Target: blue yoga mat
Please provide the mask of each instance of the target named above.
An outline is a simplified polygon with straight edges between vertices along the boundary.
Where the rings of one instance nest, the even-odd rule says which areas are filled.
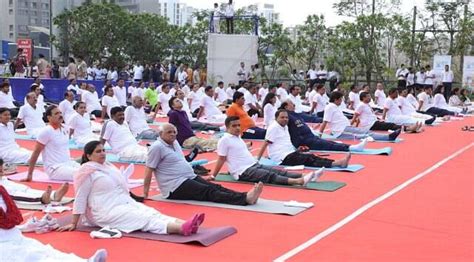
[[[349,151],[353,154],[364,155],[391,155],[392,151],[392,148],[390,147],[383,147],[385,148],[371,149],[365,149],[362,151]],[[347,151],[336,151],[318,150],[312,150],[309,152],[328,153],[347,153]]]
[[[334,137],[336,136],[324,133],[322,136],[323,139],[330,140],[351,140],[353,139],[342,138]],[[373,142],[393,143],[399,143],[403,141],[403,139],[402,138],[398,138],[394,140],[374,140]],[[319,132],[315,131],[312,132],[316,135],[319,135]],[[358,138],[357,140],[359,140]]]
[[[356,172],[364,168],[364,166],[359,164],[355,164],[351,165],[348,165],[346,168],[338,167],[325,168],[325,170],[332,171],[354,172]],[[260,164],[268,166],[270,166],[291,167],[292,166],[280,165],[276,162],[271,160],[272,159],[264,158],[262,157],[259,162]],[[320,169],[320,167],[316,167],[304,166],[305,169],[309,169],[314,170]]]
[[[107,154],[106,156],[106,160],[113,163],[126,163],[131,164],[129,163],[138,164],[145,164],[145,162],[131,161],[124,160],[120,160],[118,155],[111,154]],[[199,165],[203,165],[209,162],[207,159],[203,159],[199,160],[196,160],[189,163],[192,166]]]
[[[15,135],[15,139],[24,140],[28,140],[33,141],[37,139],[31,136],[32,135],[24,134],[18,134],[16,133]]]

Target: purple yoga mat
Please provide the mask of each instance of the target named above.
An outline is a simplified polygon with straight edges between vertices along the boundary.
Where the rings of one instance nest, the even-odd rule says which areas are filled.
[[[138,231],[130,233],[122,233],[123,237],[127,237],[134,238],[150,240],[161,241],[175,243],[197,243],[207,247],[238,232],[234,227],[226,226],[227,227],[204,228],[200,227],[197,233],[190,236],[174,235],[162,235],[145,232]],[[59,226],[67,225],[72,219],[72,215],[68,215],[57,218]],[[78,225],[75,231],[88,232],[101,229],[98,227],[90,227],[82,225]]]

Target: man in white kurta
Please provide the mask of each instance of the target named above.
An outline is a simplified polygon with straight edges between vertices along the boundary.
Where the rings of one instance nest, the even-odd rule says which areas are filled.
[[[74,93],[71,91],[66,91],[66,93],[64,95],[64,100],[60,102],[58,107],[62,114],[66,124],[67,124],[68,126],[70,117],[74,114],[75,110],[74,109],[75,100],[74,102]]]
[[[92,128],[91,119],[90,121],[90,116],[86,111],[86,104],[83,102],[78,102],[76,105],[76,110],[69,119],[68,124],[69,122],[69,129],[70,135],[74,140],[76,144],[80,145],[84,145],[91,141],[100,139],[99,135],[93,133]]]
[[[139,96],[132,97],[132,105],[127,107],[124,112],[125,116],[125,120],[128,124],[132,135],[140,139],[152,140],[156,140],[158,136],[158,132],[153,129],[151,129],[147,123],[148,117],[144,110],[144,103],[143,99]]]
[[[44,169],[49,178],[55,180],[72,181],[73,175],[79,167],[78,163],[71,160],[69,148],[69,133],[66,127],[63,126],[63,119],[61,111],[55,106],[50,106],[46,111],[46,116],[49,122],[49,125],[42,129],[38,135],[35,148],[29,162],[27,181],[32,181],[33,173],[39,154],[42,153]]]
[[[26,97],[27,103],[21,107],[16,121],[15,126],[16,127],[22,122],[26,125],[27,134],[35,138],[38,134],[40,130],[46,126],[43,120],[43,115],[44,109],[37,104],[37,97],[35,93],[29,92]]]

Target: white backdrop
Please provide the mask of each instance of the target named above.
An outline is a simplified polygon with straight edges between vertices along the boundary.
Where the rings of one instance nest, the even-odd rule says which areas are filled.
[[[446,70],[444,69],[445,65],[449,65],[451,71],[451,56],[449,55],[435,55],[433,59],[433,65],[432,69],[434,72],[436,76],[436,83],[440,83],[442,82],[442,73]],[[435,84],[435,85],[436,86],[438,84]]]
[[[464,56],[463,73],[463,87],[466,87],[470,89],[471,91],[474,90],[474,56]]]
[[[238,84],[238,79],[237,72],[240,67],[240,62],[244,62],[247,72],[250,72],[250,65],[258,63],[258,57],[257,53],[258,47],[258,37],[250,35],[238,35],[216,34],[208,34],[208,43],[207,72],[208,73],[207,80],[209,84],[216,86],[218,81],[223,81],[226,87],[230,83]]]

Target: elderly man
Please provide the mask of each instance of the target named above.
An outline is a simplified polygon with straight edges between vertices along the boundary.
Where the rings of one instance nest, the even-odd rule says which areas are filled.
[[[16,117],[18,114],[19,109],[18,109],[14,103],[14,99],[10,91],[10,86],[8,82],[3,82],[0,86],[0,107],[7,108],[8,108],[12,116],[12,117]]]
[[[101,141],[104,145],[106,141],[109,143],[112,149],[112,153],[117,154],[122,161],[146,162],[147,152],[147,147],[140,145],[132,134],[127,123],[126,124],[125,119],[124,110],[119,106],[118,106],[111,109],[111,117],[112,119],[104,123],[101,133]]]
[[[55,180],[60,180],[73,181],[73,174],[77,171],[80,166],[77,162],[71,161],[69,147],[69,132],[63,125],[63,117],[61,111],[55,106],[53,105],[48,107],[45,113],[49,123],[49,125],[44,128],[39,132],[34,150],[29,162],[28,175],[26,181],[31,181],[33,176],[33,172],[39,156],[42,153],[44,168],[50,179]]]
[[[253,189],[246,193],[237,192],[207,181],[200,177],[195,175],[191,167],[184,158],[183,153],[179,144],[176,140],[177,130],[172,124],[165,124],[160,131],[160,136],[150,149],[146,165],[144,189],[144,197],[148,197],[152,173],[154,173],[156,179],[163,197],[171,199],[207,201],[235,205],[251,205],[256,203],[263,189],[262,183],[256,184]]]
[[[59,103],[58,107],[62,114],[66,124],[70,123],[69,122],[69,118],[75,113],[74,106],[76,102],[74,99],[74,94],[73,92],[69,90],[64,93],[64,100]]]
[[[146,114],[144,108],[144,103],[143,99],[139,96],[134,96],[132,99],[132,105],[127,107],[124,112],[125,116],[125,120],[128,124],[133,135],[139,139],[154,140],[159,136],[156,130],[150,128],[147,123],[149,120],[153,121],[153,116],[149,118]]]
[[[15,124],[16,129],[20,123],[24,123],[26,127],[27,133],[33,137],[37,137],[40,130],[46,126],[43,120],[43,115],[44,109],[37,105],[38,100],[36,94],[33,92],[29,92],[26,97],[27,103],[21,107],[17,118]]]

